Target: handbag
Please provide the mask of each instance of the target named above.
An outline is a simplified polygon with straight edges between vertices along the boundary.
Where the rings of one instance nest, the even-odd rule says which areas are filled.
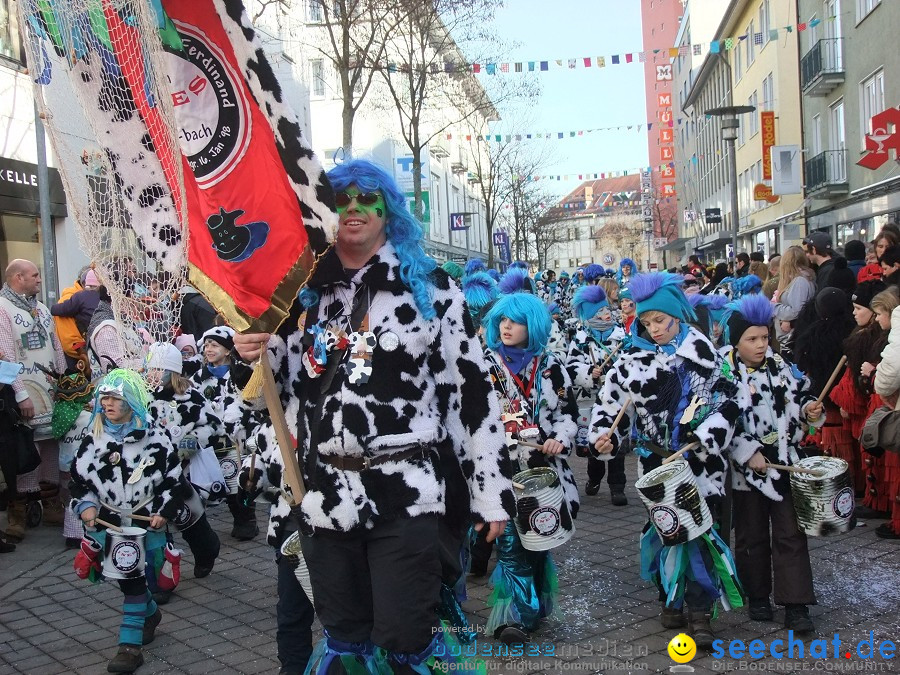
[[[860,438],[861,445],[871,454],[878,455],[885,450],[900,454],[900,396],[898,402],[893,409],[887,406],[878,407],[865,421]]]
[[[14,427],[11,441],[15,447],[15,451],[17,460],[16,469],[16,475],[22,475],[33,471],[39,467],[41,463],[41,458],[34,442],[34,432],[32,428],[23,424],[18,424]]]

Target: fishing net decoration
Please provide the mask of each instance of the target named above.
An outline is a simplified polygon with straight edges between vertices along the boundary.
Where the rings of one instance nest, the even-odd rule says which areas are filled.
[[[649,442],[668,452],[675,452],[692,441],[691,434],[706,419],[720,410],[733,396],[733,384],[724,378],[710,378],[683,365],[666,372],[663,379],[654,384],[654,397],[635,410],[640,421],[636,440],[639,447],[642,442]]]
[[[123,340],[123,348],[138,362],[143,344],[171,339],[179,309],[178,291],[186,282],[187,245],[182,167],[171,98],[164,88],[166,80],[157,18],[147,0],[24,0],[18,3],[20,23],[24,28],[30,76],[34,77],[36,100],[53,147],[66,192],[69,209],[82,250],[88,255],[110,294],[117,321],[142,340]],[[139,91],[129,84],[139,72],[144,85]]]

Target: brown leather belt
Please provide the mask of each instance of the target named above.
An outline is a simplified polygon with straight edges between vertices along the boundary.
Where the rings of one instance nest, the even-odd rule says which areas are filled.
[[[324,463],[341,470],[360,472],[388,462],[422,458],[427,460],[431,448],[427,446],[416,446],[405,450],[384,454],[380,454],[374,457],[364,456],[319,455],[319,459]]]

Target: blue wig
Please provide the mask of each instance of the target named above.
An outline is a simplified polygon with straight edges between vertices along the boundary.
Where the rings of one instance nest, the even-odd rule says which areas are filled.
[[[592,263],[584,267],[584,279],[588,282],[592,282],[604,276],[606,270],[601,265]]]
[[[464,276],[462,282],[462,290],[470,311],[474,313],[479,311],[483,307],[495,299],[499,294],[497,283],[486,273],[483,271]]]
[[[631,274],[633,275],[638,273],[638,268],[636,264],[632,259],[628,258],[624,258],[620,261],[619,268],[620,272],[626,264],[631,266]]]
[[[464,268],[466,275],[473,274],[476,272],[484,271],[486,268],[485,262],[479,258],[474,258],[467,261]]]
[[[773,308],[771,302],[763,294],[750,294],[725,306],[724,331],[724,339],[726,343],[736,346],[744,332],[751,326],[759,326],[768,328],[772,320],[773,314]]]
[[[501,293],[506,294],[521,292],[534,293],[536,289],[533,281],[528,275],[527,271],[520,267],[513,267],[511,264],[507,271],[500,280],[499,285],[499,289]]]
[[[509,265],[509,269],[521,269],[528,272],[530,266],[527,262],[521,261],[514,261]]]
[[[487,273],[494,281],[499,283],[501,277],[499,271],[494,268],[487,269]]]
[[[400,278],[410,288],[417,306],[426,320],[437,317],[431,297],[432,284],[428,277],[437,267],[436,262],[425,254],[421,245],[423,234],[422,226],[409,211],[405,195],[399,189],[393,177],[381,167],[368,160],[354,159],[339,165],[327,173],[335,193],[354,185],[362,192],[381,191],[386,205],[386,237],[396,250],[400,265]]]
[[[733,299],[737,300],[747,295],[757,294],[761,292],[762,288],[762,280],[756,275],[751,274],[734,280],[731,284],[732,294]]]
[[[501,296],[488,313],[484,320],[485,334],[485,341],[488,347],[493,350],[498,349],[501,343],[499,325],[503,318],[507,318],[516,323],[526,325],[528,334],[528,344],[526,349],[536,354],[543,352],[549,339],[552,326],[551,316],[546,306],[535,296],[524,293],[513,293],[515,294]]]
[[[724,326],[724,321],[729,301],[727,297],[723,295],[711,295],[693,294],[686,297],[693,308],[701,307],[705,309],[708,316],[708,334],[712,334],[714,322]]]

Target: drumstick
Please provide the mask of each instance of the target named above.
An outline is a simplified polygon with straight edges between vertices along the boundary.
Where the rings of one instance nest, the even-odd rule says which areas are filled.
[[[825,475],[825,472],[815,469],[810,469],[801,467],[784,465],[766,462],[765,467],[786,471],[793,473],[805,473],[810,474],[816,477],[821,477]]]
[[[671,462],[682,457],[686,452],[691,451],[697,448],[702,444],[696,441],[691,443],[684,446],[680,449],[664,459],[662,461],[663,465]]]
[[[135,514],[131,514],[130,518],[149,522],[151,522],[153,518],[152,517]]]
[[[525,489],[525,485],[516,482],[512,482],[512,486],[516,489],[523,490]]]
[[[621,347],[621,343],[611,351],[600,365],[601,370],[613,357]]]
[[[818,398],[816,400],[816,404],[821,404],[842,369],[847,361],[847,355],[842,356]]]
[[[538,443],[528,442],[530,441],[516,440],[517,444],[527,447],[543,450],[543,445]]]
[[[624,416],[628,407],[631,403],[631,397],[626,397],[622,407],[613,422],[610,428],[610,433],[614,433],[619,424]]]
[[[99,518],[94,518],[95,522],[101,524],[108,529],[121,533],[124,531],[121,528]]]

